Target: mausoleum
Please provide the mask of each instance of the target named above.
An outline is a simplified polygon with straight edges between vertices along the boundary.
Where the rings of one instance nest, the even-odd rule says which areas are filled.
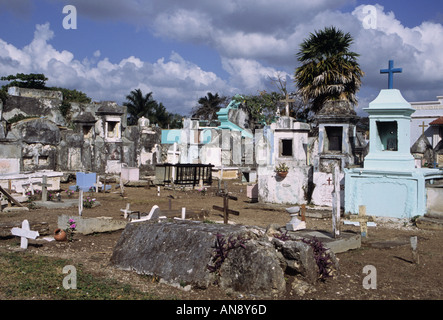
[[[439,179],[443,179],[443,171],[438,169],[422,168],[416,168],[414,158],[410,150],[411,116],[415,110],[402,96],[398,89],[386,89],[381,91],[377,98],[369,104],[369,108],[363,109],[369,114],[370,130],[369,152],[364,161],[363,168],[345,169],[345,213],[358,214],[360,205],[366,206],[366,211],[368,215],[393,217],[398,218],[410,218],[425,214],[428,206],[426,192],[427,187],[436,183]]]

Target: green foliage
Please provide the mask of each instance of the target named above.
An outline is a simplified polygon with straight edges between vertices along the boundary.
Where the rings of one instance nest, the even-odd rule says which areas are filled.
[[[131,91],[129,95],[125,96],[127,101],[123,105],[127,107],[129,116],[128,121],[128,125],[136,125],[138,120],[142,117],[145,117],[149,119],[151,124],[156,124],[162,128],[168,128],[172,129],[181,127],[181,120],[182,116],[168,112],[163,104],[156,101],[152,98],[153,93],[151,92],[144,95],[140,89],[136,89]]]
[[[342,31],[332,27],[328,27],[323,30],[315,32],[302,42],[300,49],[296,56],[302,65],[295,70],[295,81],[298,87],[298,93],[304,100],[305,104],[310,104],[310,108],[312,112],[317,113],[322,107],[324,103],[329,100],[346,99],[353,104],[357,104],[356,94],[361,85],[361,78],[364,74],[357,62],[357,57],[360,55],[349,50],[354,38],[348,33],[344,34]]]
[[[218,93],[213,94],[209,91],[205,97],[201,97],[198,101],[198,105],[193,108],[190,115],[194,118],[198,118],[202,120],[217,120],[217,113],[222,106],[226,105],[228,98],[224,96],[219,96]]]
[[[255,129],[255,128],[270,124],[276,120],[277,107],[283,104],[279,101],[284,98],[282,94],[275,92],[267,93],[266,91],[262,91],[258,95],[236,96],[232,99],[241,102],[241,108],[247,112],[250,118],[249,120],[250,128]]]
[[[0,80],[5,81],[11,81],[8,85],[4,86],[7,88],[8,87],[14,86],[23,88],[42,89],[46,89],[45,84],[48,79],[49,78],[46,78],[44,74],[36,74],[32,73],[30,74],[18,73],[15,75],[10,75],[5,77],[1,77]]]
[[[61,91],[63,95],[63,101],[66,102],[90,103],[91,103],[91,98],[89,97],[84,93],[75,89],[70,89],[58,87],[49,87],[44,89],[56,91]]]

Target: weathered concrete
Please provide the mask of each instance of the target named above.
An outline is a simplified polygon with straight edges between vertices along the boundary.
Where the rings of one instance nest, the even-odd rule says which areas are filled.
[[[286,292],[285,272],[300,274],[310,283],[315,283],[318,278],[318,267],[314,259],[312,246],[294,238],[315,236],[329,242],[331,259],[336,262],[334,250],[339,251],[328,236],[318,232],[299,233],[299,231],[290,233],[291,239],[285,242],[274,237],[281,232],[274,228],[265,229],[252,226],[210,224],[201,222],[183,221],[148,221],[128,224],[122,234],[114,249],[111,261],[116,267],[127,270],[133,270],[138,273],[158,276],[168,283],[185,283],[194,287],[206,288],[215,282],[222,288],[226,290],[261,296],[277,296]],[[223,248],[227,253],[219,269],[211,270],[207,266],[216,266],[213,259],[216,252],[216,245],[218,240],[226,240],[229,244],[229,239],[233,240],[231,249]]]
[[[85,218],[81,216],[74,216],[62,215],[58,217],[58,228],[65,229],[68,225],[68,220],[71,219],[75,220],[76,228],[76,232],[87,235],[90,234],[104,232],[110,232],[120,230],[126,228],[127,221],[123,220],[117,220],[110,217]]]
[[[322,242],[325,247],[330,249],[334,254],[345,252],[349,250],[361,248],[361,237],[359,234],[348,232],[340,232],[340,237],[334,238],[333,234],[330,232],[318,230],[305,230],[299,230],[294,232],[288,231],[288,235],[289,234],[297,239],[302,239],[304,238],[311,239],[315,237]]]

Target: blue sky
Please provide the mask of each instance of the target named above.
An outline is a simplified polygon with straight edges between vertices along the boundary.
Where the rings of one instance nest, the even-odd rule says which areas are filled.
[[[132,89],[140,88],[144,93],[153,92],[154,99],[163,103],[169,111],[188,115],[197,100],[208,92],[229,96],[237,94],[255,94],[262,90],[273,91],[277,89],[270,79],[279,76],[287,79],[287,88],[294,92],[293,74],[297,64],[295,55],[301,42],[312,32],[333,25],[352,35],[354,39],[352,50],[360,54],[359,63],[365,72],[357,109],[359,113],[375,98],[380,90],[387,87],[387,77],[378,71],[388,66],[388,60],[394,59],[396,67],[403,67],[403,73],[395,76],[394,87],[401,90],[404,97],[410,101],[436,100],[436,95],[442,95],[443,61],[443,1],[383,0],[379,1],[341,0],[226,0],[222,1],[194,0],[69,0],[0,0],[0,75],[22,73],[43,73],[49,78],[48,85],[65,87],[83,91],[96,101],[111,100],[121,103]],[[62,13],[64,5],[73,5],[77,12],[77,29],[63,29],[63,19],[68,15]],[[376,18],[368,25],[368,14]]]

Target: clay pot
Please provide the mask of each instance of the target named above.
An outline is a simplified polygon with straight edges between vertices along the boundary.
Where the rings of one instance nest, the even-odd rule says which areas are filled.
[[[277,172],[278,176],[283,178],[287,176],[288,172],[286,171],[282,172]]]
[[[66,232],[62,229],[59,229],[59,228],[54,231],[54,239],[58,241],[67,241],[67,236]]]

